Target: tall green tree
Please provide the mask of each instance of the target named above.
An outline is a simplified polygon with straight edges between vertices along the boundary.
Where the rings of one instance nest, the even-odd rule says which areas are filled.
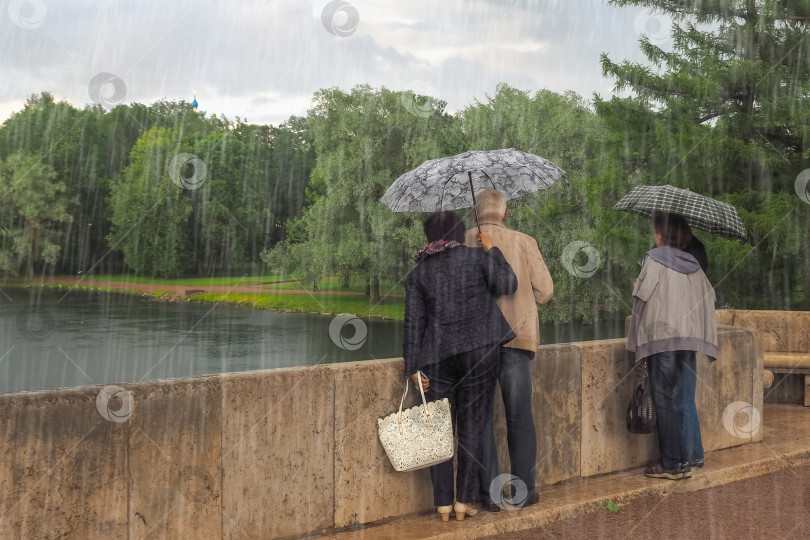
[[[0,158],[20,152],[37,155],[49,168],[55,180],[63,184],[69,197],[77,199],[78,203],[70,208],[73,219],[62,229],[61,254],[56,270],[74,272],[83,269],[80,259],[92,258],[102,251],[105,220],[104,199],[108,194],[107,184],[108,176],[105,134],[100,118],[105,114],[102,108],[80,110],[65,102],[56,102],[51,94],[43,93],[28,99],[23,109],[6,120],[0,130]],[[131,147],[134,138],[125,149],[127,153]]]
[[[243,261],[256,260],[263,249],[284,239],[284,222],[300,215],[309,178],[314,162],[314,153],[307,129],[306,118],[292,117],[278,127],[249,125],[239,122],[230,129],[214,132],[193,144],[194,151],[206,164],[208,177],[201,188],[191,193],[192,211],[190,227],[194,248],[193,256],[200,274],[210,275],[215,268],[227,269],[237,267]]]
[[[256,163],[247,146],[230,132],[214,132],[194,146],[194,154],[202,159],[206,167],[206,177],[201,180],[201,188],[187,192],[193,209],[188,226],[193,245],[192,256],[198,275],[211,275],[215,268],[230,268],[244,261],[247,255],[250,235],[259,235],[261,228],[270,218],[270,210],[262,204],[268,195],[251,190],[250,182],[259,176]]]
[[[596,101],[596,110],[610,127],[602,173],[609,202],[637,183],[672,184],[726,200],[738,207],[751,236],[749,246],[721,238],[707,239],[711,263],[710,279],[718,285],[718,297],[735,306],[786,308],[806,301],[809,288],[810,210],[793,192],[796,175],[810,165],[810,27],[810,2],[763,0],[612,0],[613,5],[644,7],[672,18],[671,47],[663,48],[643,35],[639,43],[649,63],[615,62],[603,53],[601,60],[604,75],[614,78],[617,90],[631,92],[631,97]]]
[[[270,129],[270,144],[272,148],[272,159],[265,167],[264,173],[265,177],[264,184],[272,187],[272,193],[266,203],[274,217],[269,240],[273,241],[282,240],[285,231],[283,226],[287,218],[299,217],[306,202],[306,191],[315,163],[315,149],[308,117],[291,116],[287,121]]]
[[[112,230],[108,238],[111,247],[122,252],[128,266],[139,274],[149,276],[177,277],[183,275],[189,264],[188,217],[191,211],[191,204],[187,194],[169,174],[169,164],[172,158],[183,150],[170,129],[154,128],[145,133],[136,143],[131,153],[132,163],[125,169],[121,179],[113,184],[110,199]]]
[[[418,214],[394,214],[378,201],[396,177],[426,160],[453,153],[452,138],[447,138],[452,118],[444,112],[444,102],[435,101],[429,114],[415,114],[407,108],[403,93],[384,89],[374,90],[368,86],[357,86],[348,93],[335,88],[316,92],[308,122],[317,158],[313,175],[323,180],[325,194],[316,199],[305,215],[307,234],[306,244],[296,249],[324,274],[336,271],[345,285],[353,274],[367,279],[371,302],[380,301],[380,278],[400,280],[412,265],[411,256],[425,242]]]
[[[29,279],[34,277],[35,267],[40,264],[53,265],[57,262],[61,251],[62,236],[60,226],[72,221],[69,210],[73,202],[68,195],[64,182],[55,181],[53,171],[36,156],[23,153],[15,153],[0,162],[0,238],[0,269],[16,275],[23,267]]]

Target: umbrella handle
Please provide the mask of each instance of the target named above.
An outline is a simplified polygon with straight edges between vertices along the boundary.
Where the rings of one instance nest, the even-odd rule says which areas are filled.
[[[480,225],[478,221],[478,217],[477,212],[475,209],[476,202],[475,199],[475,194],[471,175],[471,171],[468,171],[468,177],[470,185],[472,195],[473,205],[473,212],[479,232],[481,232]]]

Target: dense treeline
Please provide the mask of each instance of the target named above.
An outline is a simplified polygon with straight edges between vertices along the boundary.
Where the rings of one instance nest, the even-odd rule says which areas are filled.
[[[671,184],[719,198],[736,205],[751,235],[748,243],[698,233],[709,251],[710,275],[722,306],[788,309],[810,308],[810,206],[796,194],[796,176],[810,165],[810,6],[769,0],[617,0],[616,4],[655,7],[676,19],[669,52],[642,37],[641,46],[650,64],[617,63],[603,54],[602,71],[633,97],[586,100],[574,93],[526,92],[502,84],[490,96],[451,115],[437,98],[359,85],[352,90],[326,89],[317,92],[306,117],[293,117],[278,127],[253,125],[198,113],[183,101],[79,110],[42,93],[0,127],[0,269],[16,273],[130,270],[146,275],[212,274],[261,259],[275,271],[299,273],[309,280],[336,273],[345,284],[352,278],[365,279],[371,302],[381,298],[381,280],[395,283],[403,278],[423,240],[420,214],[393,214],[377,201],[396,177],[426,160],[472,149],[517,148],[546,157],[567,171],[566,179],[544,192],[509,202],[509,225],[535,237],[555,279],[555,300],[540,312],[545,320],[591,320],[604,312],[628,312],[629,287],[638,270],[636,262],[651,244],[647,220],[611,210],[616,201],[637,184]],[[204,161],[205,177],[197,189],[183,188],[170,173],[172,159],[183,152]],[[561,253],[573,241],[591,245],[566,266]],[[592,277],[569,271],[572,265],[598,265]],[[182,174],[190,183],[201,168],[188,165]]]
[[[305,118],[292,117],[280,126],[253,125],[196,112],[188,103],[160,101],[148,106],[140,104],[122,105],[109,112],[98,106],[78,109],[45,93],[30,98],[23,109],[0,126],[0,271],[34,273],[118,272],[128,268],[145,275],[175,276],[186,273],[207,274],[245,261],[258,260],[259,252],[282,237],[285,219],[299,214],[304,202],[304,190],[315,160]],[[198,189],[180,189],[167,173],[171,159],[181,152],[193,153],[205,163],[207,171]],[[45,184],[53,185],[47,206],[42,201]],[[196,173],[191,165],[179,171],[182,177]],[[44,209],[31,211],[38,204]]]

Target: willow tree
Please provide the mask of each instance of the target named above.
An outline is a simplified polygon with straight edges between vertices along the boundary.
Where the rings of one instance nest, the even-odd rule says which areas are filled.
[[[797,302],[806,302],[810,284],[810,207],[796,196],[794,185],[798,174],[810,164],[810,68],[810,2],[761,0],[612,0],[613,5],[643,7],[672,19],[671,38],[666,47],[642,34],[639,45],[648,60],[645,64],[612,61],[605,53],[601,58],[603,74],[616,80],[616,90],[629,92],[631,97],[596,101],[596,109],[611,128],[612,137],[606,144],[609,154],[622,164],[618,167],[605,166],[608,188],[619,193],[636,183],[672,184],[721,198],[737,206],[751,234],[749,245],[714,237],[709,240],[709,254],[714,264],[710,278],[721,286],[719,293],[729,303],[754,307],[789,307]]]
[[[380,279],[400,280],[411,266],[413,253],[424,241],[420,220],[416,214],[394,214],[378,201],[397,176],[429,159],[453,153],[455,149],[448,141],[448,127],[453,119],[443,111],[444,103],[434,102],[434,109],[415,114],[407,106],[408,94],[361,85],[347,92],[337,89],[316,91],[313,108],[309,111],[309,124],[317,157],[312,176],[324,185],[323,195],[317,198],[303,216],[308,240],[298,249],[310,257],[309,266],[320,269],[322,274],[336,272],[345,286],[352,275],[366,279],[371,302],[380,301]]]
[[[554,296],[550,303],[540,308],[539,314],[542,321],[568,322],[573,320],[593,322],[606,312],[630,311],[626,296],[626,284],[633,278],[617,276],[614,266],[621,258],[608,258],[604,243],[595,226],[596,219],[603,210],[600,200],[589,200],[588,185],[601,182],[589,176],[590,147],[605,136],[599,119],[580,96],[572,92],[561,94],[546,90],[529,93],[501,83],[493,95],[462,110],[459,115],[459,123],[470,148],[485,150],[513,147],[545,157],[566,171],[565,178],[547,190],[508,201],[509,215],[505,225],[534,237],[554,280]]]

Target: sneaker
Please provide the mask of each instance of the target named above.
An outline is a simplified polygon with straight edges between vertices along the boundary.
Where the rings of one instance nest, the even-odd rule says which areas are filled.
[[[673,480],[678,480],[686,478],[690,478],[692,474],[690,469],[682,466],[680,466],[676,469],[664,469],[662,465],[659,464],[648,468],[644,471],[644,475],[651,478],[663,478]]]

